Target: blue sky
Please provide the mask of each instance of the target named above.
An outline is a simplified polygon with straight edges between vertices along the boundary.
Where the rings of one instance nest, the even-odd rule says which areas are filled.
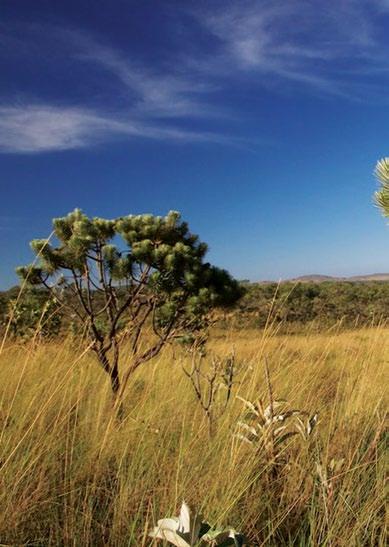
[[[85,1],[3,0],[0,21],[0,186],[0,288],[15,284],[14,266],[32,261],[28,243],[33,237],[44,237],[51,232],[51,219],[80,206],[87,214],[107,217],[146,212],[164,215],[169,209],[180,210],[192,228],[210,247],[209,260],[242,279],[277,279],[312,273],[344,275],[389,271],[389,229],[371,202],[377,184],[372,174],[377,159],[389,154],[389,34],[389,0],[188,1],[140,0]]]

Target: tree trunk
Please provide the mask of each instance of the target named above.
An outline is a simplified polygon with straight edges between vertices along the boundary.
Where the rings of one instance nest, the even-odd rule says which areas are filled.
[[[122,388],[120,380],[119,372],[118,359],[118,354],[115,355],[114,361],[111,365],[106,354],[106,353],[100,350],[95,350],[99,361],[103,368],[105,372],[109,375],[110,379],[111,388],[113,399],[113,408],[117,418],[120,422],[122,420],[124,413],[124,409],[122,401]]]
[[[120,381],[118,367],[117,363],[114,363],[110,371],[110,376],[111,386],[114,398],[116,398],[118,395],[120,388]]]
[[[117,421],[122,421],[124,414],[124,408],[122,400],[122,396],[121,387],[118,369],[117,362],[116,365],[112,368],[110,376],[112,392],[113,396],[114,410],[116,414]]]

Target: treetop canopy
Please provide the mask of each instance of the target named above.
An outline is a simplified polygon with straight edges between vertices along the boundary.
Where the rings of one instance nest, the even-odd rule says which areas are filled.
[[[166,216],[155,216],[150,214],[130,215],[110,220],[99,218],[90,218],[78,208],[64,217],[53,219],[53,230],[59,245],[54,245],[49,239],[32,240],[31,247],[38,259],[38,264],[18,268],[17,273],[30,284],[37,285],[52,282],[59,283],[61,274],[61,283],[69,275],[73,283],[75,276],[81,280],[88,276],[95,279],[97,288],[101,282],[111,285],[125,283],[127,290],[136,290],[140,283],[147,285],[149,291],[159,292],[162,298],[166,299],[166,294],[177,303],[185,303],[193,312],[213,306],[232,304],[241,295],[241,289],[236,281],[225,271],[211,265],[203,260],[207,250],[207,245],[199,240],[198,236],[191,233],[186,222],[182,221],[180,213],[171,210]],[[120,246],[117,236],[120,236],[124,245]]]

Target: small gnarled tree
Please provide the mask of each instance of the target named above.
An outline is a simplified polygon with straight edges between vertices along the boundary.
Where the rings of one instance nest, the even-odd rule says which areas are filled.
[[[64,217],[53,219],[54,242],[48,239],[31,241],[31,246],[38,258],[35,264],[17,268],[18,274],[30,284],[46,287],[69,313],[86,326],[92,349],[103,369],[109,376],[114,397],[120,399],[130,376],[140,365],[155,357],[168,342],[200,333],[206,325],[208,313],[215,307],[233,304],[241,295],[240,286],[226,271],[216,268],[203,260],[208,247],[189,231],[187,223],[182,221],[179,213],[172,211],[165,217],[149,215],[131,215],[112,220],[88,218],[81,210],[77,209]]]

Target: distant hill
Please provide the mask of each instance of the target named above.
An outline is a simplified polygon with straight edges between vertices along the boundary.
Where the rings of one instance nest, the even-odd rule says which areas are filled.
[[[353,276],[349,278],[348,279],[348,280],[355,281],[389,281],[389,273],[377,273],[373,274],[360,276]]]
[[[345,278],[340,278],[331,276],[316,274],[312,274],[308,275],[305,275],[294,278],[285,281],[294,282],[313,282],[334,281],[342,280]]]
[[[299,283],[297,282],[306,283],[318,283],[331,281],[334,282],[348,281],[355,282],[385,281],[389,281],[389,273],[373,273],[375,274],[359,275],[360,276],[341,277],[331,276],[319,274],[314,274],[304,275],[294,278],[283,280],[282,279],[282,283],[292,282]],[[261,284],[267,284],[272,282],[267,280],[265,281],[260,281]]]

